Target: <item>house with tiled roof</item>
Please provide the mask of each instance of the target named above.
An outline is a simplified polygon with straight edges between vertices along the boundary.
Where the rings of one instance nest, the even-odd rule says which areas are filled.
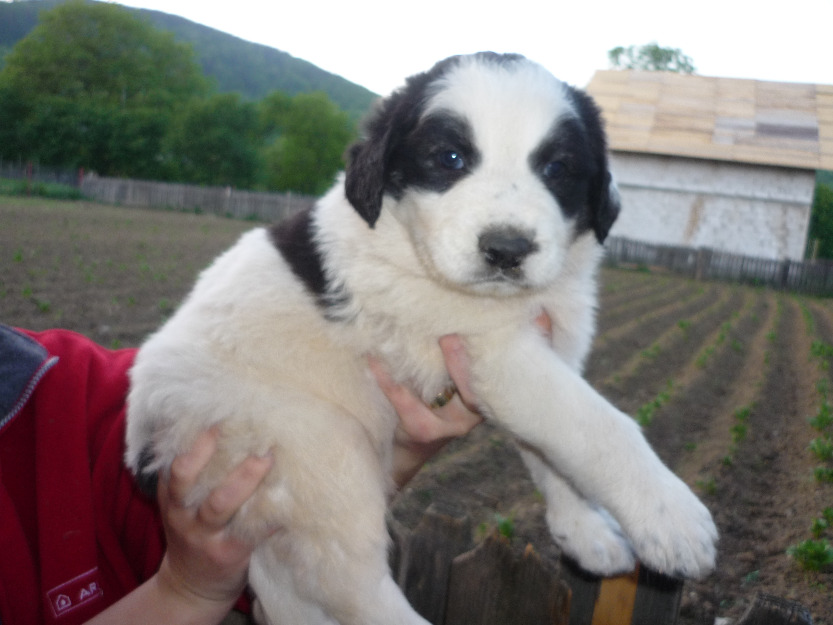
[[[718,250],[766,258],[799,260],[804,258],[817,170],[833,170],[833,86],[721,78],[663,72],[625,71],[597,71],[587,88],[601,108],[608,132],[612,170],[623,198],[623,212],[610,234],[651,243]]]

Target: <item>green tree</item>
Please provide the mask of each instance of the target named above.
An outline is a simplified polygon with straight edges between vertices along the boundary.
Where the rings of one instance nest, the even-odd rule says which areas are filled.
[[[343,155],[347,145],[355,138],[355,126],[346,113],[342,111],[322,92],[295,95],[291,99],[281,94],[271,94],[261,104],[261,127],[266,134],[263,156],[265,169],[265,186],[271,190],[290,191],[313,195],[321,194],[333,183],[336,175],[344,166]]]
[[[808,237],[810,243],[808,252],[816,258],[833,259],[833,188],[819,181],[816,186]]]
[[[257,177],[258,163],[258,119],[255,105],[242,100],[238,94],[219,94],[206,99],[192,102],[178,116],[169,140],[169,152],[175,177],[180,180],[199,184],[228,185],[243,188],[253,188]]]
[[[20,40],[6,57],[2,75],[5,82],[22,95],[35,98],[50,96],[74,100],[85,99],[124,107],[147,106],[170,106],[188,97],[205,94],[207,85],[190,47],[176,42],[171,33],[161,31],[126,9],[115,4],[72,0],[40,15],[40,22],[24,39]]]
[[[190,99],[205,96],[207,84],[190,48],[175,42],[172,35],[158,30],[129,11],[114,4],[72,0],[40,15],[40,23],[8,53],[0,78],[0,119],[9,120],[17,130],[8,142],[2,141],[10,131],[0,130],[0,156],[37,160],[47,165],[82,166],[106,175],[154,176],[160,174],[162,142],[174,109]]]
[[[655,42],[640,46],[618,47],[612,49],[607,53],[612,69],[637,69],[651,71],[667,71],[690,74],[694,73],[695,69],[692,59],[686,55],[679,49],[662,47]]]

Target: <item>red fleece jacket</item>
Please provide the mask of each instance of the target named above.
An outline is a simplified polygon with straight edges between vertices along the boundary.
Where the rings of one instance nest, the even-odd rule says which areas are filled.
[[[0,326],[0,615],[3,625],[54,623],[71,625],[84,622],[135,588],[156,571],[164,552],[164,535],[155,502],[141,494],[123,462],[127,374],[136,350],[108,351],[76,333],[58,330],[32,334]]]

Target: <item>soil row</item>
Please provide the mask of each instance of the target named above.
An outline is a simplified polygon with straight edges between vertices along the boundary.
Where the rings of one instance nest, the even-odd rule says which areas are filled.
[[[661,306],[655,310],[629,303],[614,287],[602,300],[601,331],[588,366],[588,378],[617,405],[635,416],[651,413],[644,431],[662,459],[698,491],[712,511],[721,532],[718,571],[703,582],[686,584],[680,618],[681,624],[712,623],[716,617],[739,618],[759,591],[799,601],[812,611],[816,623],[833,623],[832,572],[805,571],[786,551],[810,537],[810,524],[824,508],[833,505],[833,487],[819,483],[813,476],[814,460],[806,449],[814,434],[807,422],[819,403],[816,383],[821,374],[833,385],[831,369],[822,372],[810,356],[814,340],[833,345],[833,315],[828,301],[786,296],[767,290],[713,284],[699,292],[666,282],[664,288],[677,294],[677,304],[670,304],[656,291],[646,289],[641,294]],[[604,279],[616,282],[618,275],[608,271]],[[629,318],[627,311],[643,310],[639,317]]]

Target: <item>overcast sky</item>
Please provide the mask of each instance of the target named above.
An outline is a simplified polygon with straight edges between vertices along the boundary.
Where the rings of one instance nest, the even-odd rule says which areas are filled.
[[[661,1],[657,0],[604,1],[460,0],[313,0],[213,2],[209,0],[127,0],[121,4],[172,13],[237,36],[282,50],[383,95],[399,85],[407,75],[428,69],[436,61],[453,54],[489,50],[520,53],[543,64],[559,78],[577,86],[586,86],[595,70],[608,68],[607,51],[613,47],[656,42],[665,47],[679,48],[693,60],[699,74],[781,81],[833,84],[833,0],[790,0],[782,3],[742,0]]]

